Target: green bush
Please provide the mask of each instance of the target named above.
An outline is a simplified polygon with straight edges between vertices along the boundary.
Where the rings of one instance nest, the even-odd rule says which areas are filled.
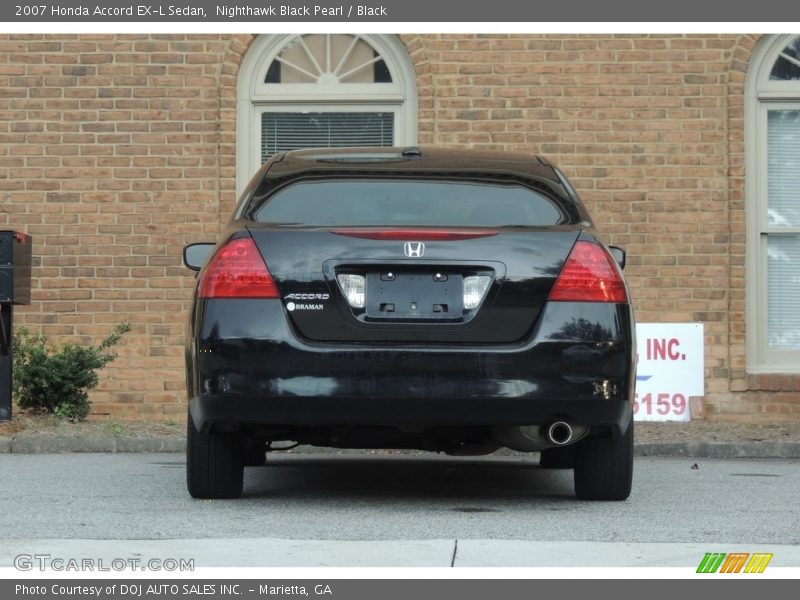
[[[15,328],[13,366],[13,394],[21,408],[46,411],[73,421],[81,421],[87,417],[91,408],[87,392],[98,384],[97,371],[113,360],[117,356],[110,350],[130,328],[129,323],[125,322],[115,327],[114,332],[97,346],[86,347],[75,344],[65,344],[59,347],[47,345],[47,335],[33,334],[23,327]]]

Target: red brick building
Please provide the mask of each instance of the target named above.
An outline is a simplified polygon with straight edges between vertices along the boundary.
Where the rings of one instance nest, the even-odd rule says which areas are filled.
[[[56,341],[97,342],[123,319],[133,325],[92,397],[96,413],[139,418],[180,418],[184,415],[183,331],[193,277],[180,263],[183,244],[215,238],[249,175],[273,151],[300,145],[355,144],[432,144],[523,150],[549,157],[569,175],[608,241],[628,248],[627,272],[640,322],[701,322],[705,324],[706,402],[709,418],[800,419],[800,38],[794,36],[714,35],[309,35],[3,35],[0,39],[0,226],[24,230],[34,236],[34,302],[17,313],[17,322],[44,331]]]

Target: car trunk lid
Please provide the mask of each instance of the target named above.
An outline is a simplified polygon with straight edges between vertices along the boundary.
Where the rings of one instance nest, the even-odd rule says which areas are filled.
[[[460,228],[290,227],[251,223],[247,226],[275,281],[288,318],[301,336],[311,341],[384,343],[388,342],[470,344],[518,342],[530,332],[581,230],[571,226],[539,228]]]

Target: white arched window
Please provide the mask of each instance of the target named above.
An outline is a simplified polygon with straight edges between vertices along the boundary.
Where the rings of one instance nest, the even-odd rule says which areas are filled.
[[[746,120],[748,261],[747,265],[748,369],[752,372],[800,372],[800,36],[794,35],[768,36],[760,43],[752,59],[747,78]]]
[[[255,171],[274,153],[293,149],[322,147],[415,145],[417,136],[417,89],[414,69],[404,46],[395,35],[312,34],[260,35],[247,51],[240,70],[237,93],[237,190],[241,191]]]

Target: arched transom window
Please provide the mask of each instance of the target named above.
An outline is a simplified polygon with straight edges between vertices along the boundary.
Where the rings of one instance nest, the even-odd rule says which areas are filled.
[[[800,80],[800,35],[792,39],[782,48],[773,65],[771,70],[769,79],[775,81],[796,80]]]
[[[417,98],[415,74],[405,48],[396,36],[333,34],[259,35],[245,56],[239,76],[237,119],[237,187],[241,191],[249,178],[265,160],[277,152],[312,147],[416,145],[417,125]]]
[[[288,41],[272,61],[267,69],[264,83],[275,84],[307,83],[324,85],[347,84],[392,83],[392,76],[381,53],[359,36],[336,34],[311,34],[309,35],[298,35]]]
[[[761,42],[754,56],[748,73],[746,135],[747,164],[748,244],[747,297],[748,319],[748,369],[753,372],[800,372],[800,35],[768,36]]]

